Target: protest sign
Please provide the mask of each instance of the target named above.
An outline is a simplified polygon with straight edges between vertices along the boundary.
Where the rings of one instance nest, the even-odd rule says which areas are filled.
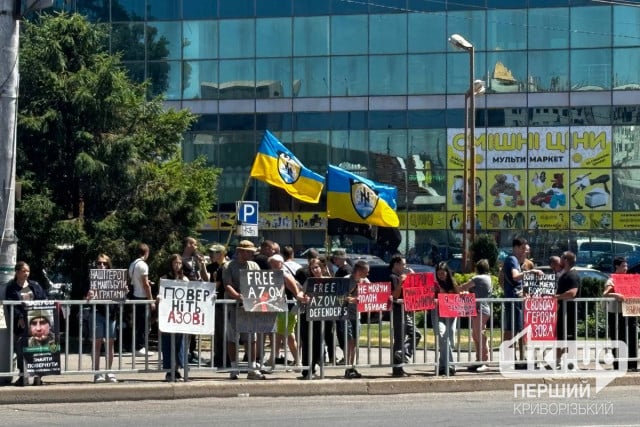
[[[372,282],[370,283],[362,283],[358,284],[358,312],[372,312],[389,311],[391,308],[391,282]]]
[[[531,341],[556,340],[557,308],[557,301],[555,297],[547,296],[545,297],[533,297],[524,299],[524,326],[526,330],[530,326],[530,333],[528,336]]]
[[[284,275],[282,270],[240,270],[240,292],[243,298],[243,306],[245,311],[250,312],[287,312],[286,298],[284,290]]]
[[[477,315],[475,294],[471,293],[463,294],[457,294],[439,293],[437,298],[438,302],[438,315],[442,318],[465,317],[473,317]]]
[[[538,275],[537,272],[529,271],[524,271],[522,280],[524,292],[525,294],[533,297],[548,296],[556,294],[557,283],[556,274],[555,272]]]
[[[234,311],[236,315],[236,331],[240,333],[270,333],[274,332],[277,318],[277,312],[252,312],[238,309]]]
[[[614,292],[624,295],[625,299],[622,303],[622,312],[623,316],[631,317],[640,316],[640,275],[634,274],[613,274],[610,276],[614,286]]]
[[[128,292],[127,277],[127,269],[90,269],[90,287],[94,292],[94,299],[99,300],[125,300]]]
[[[160,279],[160,287],[158,312],[159,328],[162,332],[173,333],[204,334],[208,335],[214,333],[214,306],[216,295],[214,283],[192,281],[188,282],[178,280]]]
[[[24,365],[26,373],[30,376],[57,375],[61,374],[60,357],[59,326],[58,310],[55,301],[40,300],[28,302],[26,304],[28,326],[25,330],[25,334],[22,338]]]
[[[308,278],[304,283],[305,294],[310,297],[310,301],[305,307],[307,315],[307,320],[342,320],[355,319],[357,315],[357,310],[349,307],[356,304],[348,304],[345,298],[349,293],[349,288],[352,281],[348,278]]]
[[[405,312],[421,311],[434,309],[436,307],[435,298],[435,293],[437,286],[433,272],[426,272],[424,273],[411,273],[407,275],[402,285],[403,291],[403,296]]]

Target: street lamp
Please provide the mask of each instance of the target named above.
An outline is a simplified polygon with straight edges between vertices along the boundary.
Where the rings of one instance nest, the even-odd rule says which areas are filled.
[[[465,144],[463,160],[464,162],[464,170],[463,177],[464,181],[463,192],[463,214],[462,223],[463,227],[462,248],[462,263],[464,271],[469,271],[469,243],[475,241],[476,233],[476,183],[475,140],[475,95],[482,95],[485,91],[485,82],[481,80],[474,80],[475,50],[473,45],[467,40],[459,34],[452,34],[448,40],[452,47],[469,53],[470,70],[469,73],[469,87],[465,94]]]

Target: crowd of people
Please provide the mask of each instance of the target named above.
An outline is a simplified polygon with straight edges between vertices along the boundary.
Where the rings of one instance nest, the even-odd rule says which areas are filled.
[[[351,262],[343,249],[334,250],[329,258],[312,249],[307,251],[307,263],[303,266],[294,260],[294,249],[269,240],[263,240],[258,248],[249,239],[238,242],[232,259],[227,256],[227,248],[220,243],[208,247],[208,261],[198,250],[197,239],[186,237],[182,254],[174,253],[167,258],[163,279],[188,282],[214,282],[218,299],[243,301],[240,285],[242,272],[246,270],[281,270],[288,304],[286,312],[278,313],[270,357],[264,356],[265,341],[271,334],[240,333],[235,322],[244,312],[236,303],[215,311],[216,331],[223,329],[224,333],[215,333],[211,343],[213,360],[208,362],[199,356],[199,336],[174,333],[162,334],[162,366],[168,382],[183,381],[181,372],[191,364],[209,363],[218,368],[228,368],[230,380],[239,379],[239,343],[243,344],[248,380],[262,380],[270,366],[291,364],[303,380],[317,378],[318,368],[326,364],[345,364],[344,378],[351,379],[362,377],[357,368],[357,346],[360,324],[356,313],[347,320],[329,321],[310,321],[303,307],[311,301],[305,291],[305,282],[332,277],[349,279],[349,288],[345,300],[351,310],[356,310],[358,284],[368,282],[369,264],[363,260]],[[470,330],[475,349],[475,361],[467,368],[474,372],[487,372],[491,358],[491,345],[485,331],[493,312],[486,299],[494,296],[489,261],[482,259],[475,264],[475,275],[465,283],[457,283],[454,274],[445,261],[435,263],[435,295],[466,292],[474,292],[477,299],[477,315],[470,318]],[[390,258],[388,274],[392,292],[392,376],[397,377],[410,376],[406,371],[423,337],[411,313],[404,311],[403,284],[411,271],[403,254],[396,254]],[[504,342],[510,340],[523,330],[523,300],[527,296],[523,281],[525,274],[544,275],[529,259],[530,247],[525,239],[517,237],[513,241],[511,254],[504,260],[499,279],[505,297],[514,300],[504,303],[501,323]],[[150,320],[156,310],[156,300],[147,262],[150,252],[148,245],[140,244],[128,270],[131,287],[130,298],[142,302],[134,305],[136,356],[147,357],[154,355],[149,349]],[[550,266],[556,272],[558,309],[557,338],[564,343],[577,338],[575,298],[580,297],[580,278],[575,270],[576,256],[570,250],[549,259]],[[118,382],[112,370],[116,332],[116,310],[108,304],[97,304],[92,326],[94,383]],[[611,299],[607,304],[609,336],[623,341],[629,345],[629,369],[637,368],[637,323],[635,317],[623,317],[620,304],[625,297],[616,290],[614,281],[608,280],[601,295]],[[438,342],[438,375],[456,374],[454,352],[458,319],[454,317],[438,317],[438,310],[430,310],[432,323]],[[15,278],[8,283],[6,299],[18,301],[45,300],[47,295],[38,283],[29,279],[29,265],[21,261],[15,265]],[[21,377],[15,385],[27,384],[22,357],[27,320],[25,308],[19,305],[14,308],[12,323],[17,364]],[[43,315],[29,318],[32,323],[31,342],[40,336],[50,320]],[[525,339],[520,338],[515,368],[526,368]],[[94,269],[112,269],[110,256],[101,252],[95,260]],[[627,262],[618,256],[614,261],[615,273],[626,273]],[[105,347],[105,370],[100,369],[101,348]],[[560,365],[565,348],[559,348],[555,359]],[[86,294],[87,301],[95,298],[94,290],[89,288]],[[341,349],[344,358],[337,360],[336,349]],[[41,384],[41,379],[35,376],[33,384]]]

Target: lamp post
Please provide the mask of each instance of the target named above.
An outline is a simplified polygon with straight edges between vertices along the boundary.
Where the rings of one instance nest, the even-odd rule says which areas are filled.
[[[469,271],[469,252],[470,242],[475,242],[476,232],[476,189],[475,134],[475,96],[483,94],[485,90],[485,82],[474,79],[475,55],[474,45],[458,34],[454,34],[449,37],[449,41],[452,47],[468,52],[470,68],[469,73],[469,87],[465,94],[465,143],[463,159],[464,163],[463,184],[463,213],[462,224],[463,228],[462,247],[462,263],[464,271]]]

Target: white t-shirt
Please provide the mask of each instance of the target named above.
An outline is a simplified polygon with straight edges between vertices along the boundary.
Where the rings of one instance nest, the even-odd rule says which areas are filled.
[[[133,287],[133,291],[134,297],[139,298],[146,298],[148,297],[145,290],[143,286],[143,281],[144,277],[148,277],[149,271],[148,265],[143,258],[139,258],[132,262],[129,268],[129,274],[131,278],[131,282]]]

